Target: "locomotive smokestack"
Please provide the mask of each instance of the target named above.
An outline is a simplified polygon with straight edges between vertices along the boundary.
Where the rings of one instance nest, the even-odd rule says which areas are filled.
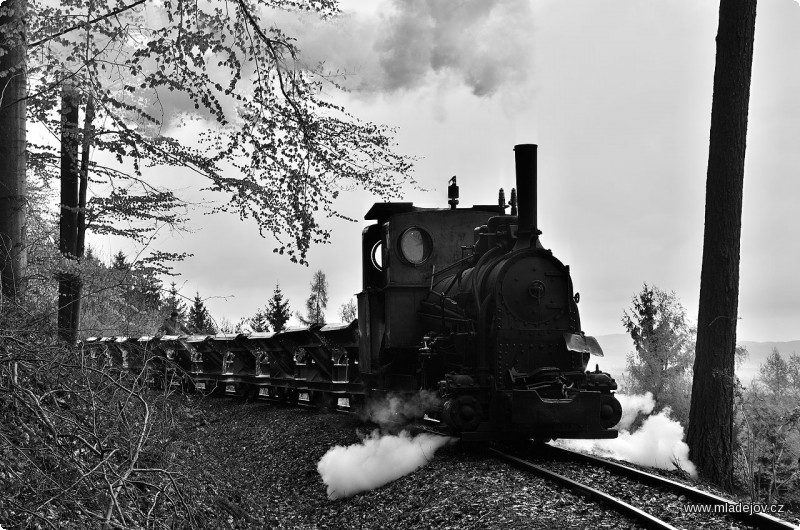
[[[537,225],[537,144],[521,144],[515,146],[516,185],[518,205],[518,241],[516,247],[520,247],[524,243],[530,241],[530,246],[534,246],[540,232]]]

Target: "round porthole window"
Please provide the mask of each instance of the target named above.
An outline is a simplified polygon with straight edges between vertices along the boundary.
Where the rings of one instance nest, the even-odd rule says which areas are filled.
[[[383,270],[383,246],[381,241],[379,241],[372,246],[371,255],[371,261],[374,268],[380,271]]]
[[[430,256],[432,249],[432,240],[429,234],[423,229],[416,227],[412,227],[405,230],[401,235],[399,241],[399,247],[400,255],[404,260],[413,265],[418,265],[426,261]]]

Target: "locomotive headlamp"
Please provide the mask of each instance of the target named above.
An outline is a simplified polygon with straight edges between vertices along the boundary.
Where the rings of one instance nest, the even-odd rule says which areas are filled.
[[[418,265],[426,261],[430,256],[432,248],[432,240],[429,234],[424,230],[418,227],[412,227],[404,230],[399,239],[399,249],[401,257],[409,263],[413,265]]]

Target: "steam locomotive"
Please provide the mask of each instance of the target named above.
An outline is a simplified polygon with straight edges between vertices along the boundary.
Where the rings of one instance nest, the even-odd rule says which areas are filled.
[[[362,232],[362,289],[358,296],[358,319],[350,324],[303,327],[265,333],[146,337],[96,337],[82,343],[96,355],[148,373],[153,384],[180,378],[189,388],[218,393],[231,392],[251,398],[261,395],[286,401],[307,400],[318,404],[347,403],[352,409],[387,395],[428,395],[426,417],[464,440],[584,438],[614,438],[622,410],[614,394],[616,383],[607,372],[586,370],[591,355],[603,356],[598,341],[582,332],[578,309],[579,293],[574,293],[569,268],[540,244],[537,222],[537,145],[515,146],[516,187],[507,206],[501,189],[498,204],[458,208],[458,187],[454,176],[448,188],[449,208],[422,208],[406,202],[375,203],[365,216],[371,223]]]

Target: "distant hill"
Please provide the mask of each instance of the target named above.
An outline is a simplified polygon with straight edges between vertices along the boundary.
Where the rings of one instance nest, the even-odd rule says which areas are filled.
[[[789,356],[793,353],[800,353],[800,340],[795,341],[777,342],[765,342],[743,341],[739,342],[739,346],[745,346],[748,351],[748,358],[743,364],[737,372],[737,374],[744,385],[747,385],[754,378],[758,375],[760,365],[764,363],[775,347],[778,350],[783,358],[788,360]]]
[[[742,341],[737,344],[747,347],[749,355],[737,372],[738,377],[746,385],[758,375],[760,365],[763,364],[774,348],[778,349],[782,356],[787,359],[793,353],[800,353],[800,340],[795,341],[771,342]],[[620,378],[626,366],[627,355],[635,350],[633,343],[629,335],[622,333],[618,334],[603,335],[595,337],[603,348],[604,358],[593,357],[590,361],[589,369],[594,369],[595,362],[600,365],[601,370],[611,373],[616,378]]]

